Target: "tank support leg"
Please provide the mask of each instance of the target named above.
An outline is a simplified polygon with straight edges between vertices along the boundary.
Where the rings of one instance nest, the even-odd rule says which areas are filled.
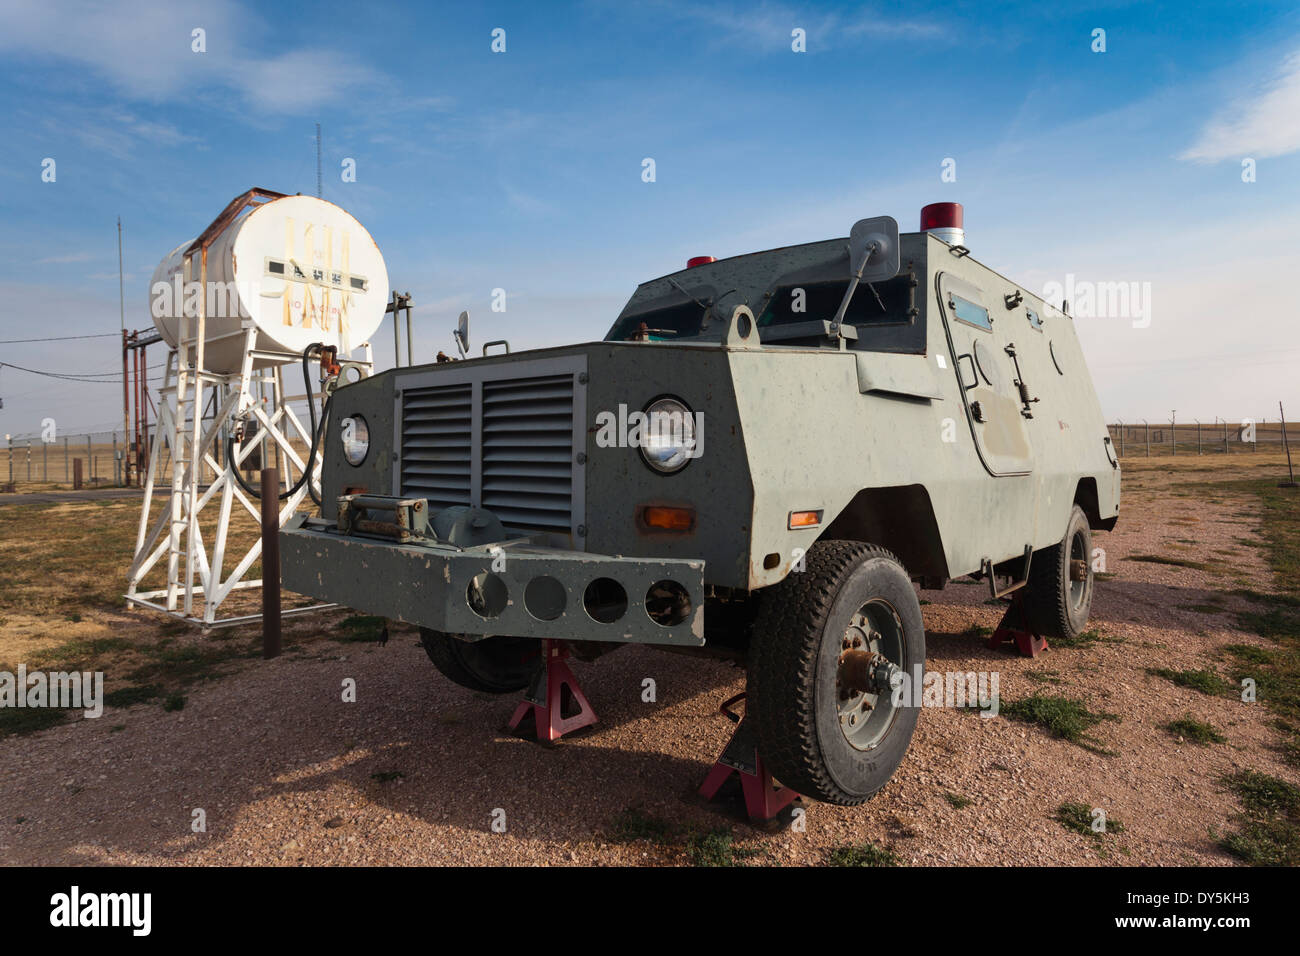
[[[570,653],[561,641],[544,640],[543,645],[544,662],[535,676],[524,700],[520,702],[509,723],[509,730],[518,731],[530,719],[537,741],[545,743],[552,743],[567,734],[596,723],[598,718],[565,660]]]
[[[1017,591],[1012,594],[1008,608],[993,634],[989,639],[988,647],[997,650],[1004,641],[1014,642],[1021,656],[1034,657],[1048,648],[1046,639],[1030,630],[1026,621],[1021,592]]]
[[[742,693],[722,703],[720,711],[737,725],[728,744],[708,775],[699,792],[706,800],[712,800],[734,772],[739,776],[747,814],[751,822],[765,823],[771,821],[800,795],[788,787],[775,787],[772,777],[757,750],[757,744],[752,730],[744,718],[733,712],[730,708],[745,698],[746,694]]]

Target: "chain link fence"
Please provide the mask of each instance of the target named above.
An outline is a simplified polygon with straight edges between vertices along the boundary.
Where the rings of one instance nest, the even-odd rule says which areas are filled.
[[[129,473],[134,480],[136,472],[133,462],[135,453],[134,440],[127,442],[121,429],[115,432],[100,432],[61,436],[31,435],[9,435],[0,447],[0,485],[6,485],[17,491],[71,489],[79,478],[81,487],[108,487],[125,485]]]
[[[1300,435],[1290,423],[1285,433],[1281,421],[1275,417],[1271,422],[1262,418],[1233,421],[1217,419],[1209,423],[1193,422],[1181,423],[1117,422],[1108,426],[1113,445],[1121,457],[1138,457],[1281,452]]]

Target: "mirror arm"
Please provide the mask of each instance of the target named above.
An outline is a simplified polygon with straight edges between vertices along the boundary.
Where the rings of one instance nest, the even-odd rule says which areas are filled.
[[[879,242],[873,241],[865,247],[865,254],[857,270],[852,274],[843,299],[832,321],[830,332],[843,343],[842,323],[852,298],[859,284],[867,263],[873,254],[879,250]]]

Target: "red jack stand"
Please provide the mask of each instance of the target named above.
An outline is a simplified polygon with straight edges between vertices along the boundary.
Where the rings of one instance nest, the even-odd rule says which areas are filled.
[[[544,663],[533,680],[525,699],[519,704],[508,725],[510,730],[517,732],[530,717],[535,737],[541,743],[553,743],[561,737],[597,722],[596,714],[580,688],[575,676],[565,661],[570,652],[560,641],[543,640]]]
[[[1049,648],[1045,638],[1029,630],[1024,611],[1021,592],[1013,592],[1008,608],[988,642],[989,648],[997,650],[1004,641],[1014,641],[1020,655],[1033,658]]]
[[[699,792],[706,800],[712,800],[734,772],[740,778],[747,814],[751,822],[768,823],[801,795],[787,787],[774,787],[773,779],[758,752],[753,733],[745,720],[729,708],[746,697],[743,692],[721,704],[720,712],[737,725],[728,744],[708,775]]]

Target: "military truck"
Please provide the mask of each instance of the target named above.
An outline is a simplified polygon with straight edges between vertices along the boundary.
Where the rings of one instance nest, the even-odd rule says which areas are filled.
[[[848,236],[721,259],[693,258],[686,269],[640,284],[601,342],[483,356],[386,371],[334,391],[323,440],[322,515],[296,518],[281,534],[284,585],[293,591],[419,626],[428,655],[446,678],[477,691],[515,693],[530,683],[540,639],[563,641],[583,660],[632,643],[731,657],[747,667],[748,711],[761,755],[778,781],[806,796],[841,805],[861,804],[886,783],[906,752],[920,713],[889,692],[926,660],[926,639],[917,591],[969,575],[986,582],[994,596],[1015,595],[1030,630],[1047,637],[1075,635],[1088,619],[1094,584],[1091,533],[1114,526],[1119,511],[1120,471],[1070,316],[977,261],[963,242],[958,205],[926,206],[920,231],[901,235],[890,217],[860,220]]]

